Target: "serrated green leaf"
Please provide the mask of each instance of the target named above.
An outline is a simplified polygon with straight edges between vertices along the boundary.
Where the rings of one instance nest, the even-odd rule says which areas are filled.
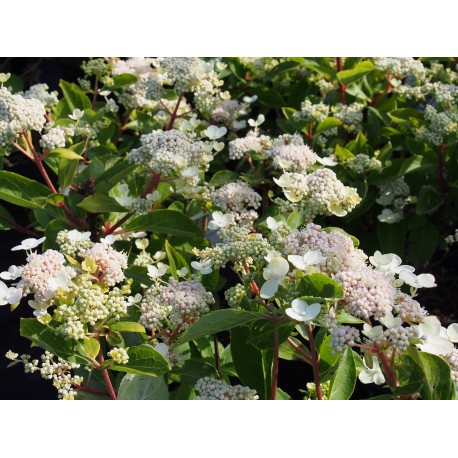
[[[336,299],[343,298],[344,294],[342,287],[334,280],[322,273],[313,273],[304,276],[299,282],[298,291],[301,296],[310,296],[324,298],[331,298]]]
[[[154,377],[129,373],[127,373],[123,378],[119,387],[117,398],[119,400],[168,400],[168,388],[164,376],[158,377]]]
[[[156,377],[164,374],[171,369],[167,360],[158,352],[148,345],[139,345],[141,346],[132,347],[128,349],[129,362],[125,365],[115,364],[109,366],[110,370],[115,370],[117,371],[150,376]]]
[[[116,201],[115,199],[104,194],[100,194],[96,193],[87,197],[80,202],[78,206],[90,213],[99,213],[118,212],[127,213],[127,210]]]
[[[181,344],[207,336],[239,326],[247,324],[260,318],[258,313],[251,312],[235,309],[225,309],[223,310],[217,310],[205,315],[187,329],[179,339],[176,344]]]

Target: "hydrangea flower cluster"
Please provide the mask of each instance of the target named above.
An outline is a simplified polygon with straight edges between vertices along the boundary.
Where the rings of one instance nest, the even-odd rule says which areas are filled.
[[[410,187],[405,181],[404,177],[399,177],[392,181],[390,181],[379,186],[379,194],[376,200],[377,203],[385,207],[377,218],[381,222],[390,224],[398,222],[404,217],[403,210],[407,204],[415,202],[415,199],[410,195]]]
[[[255,390],[239,385],[232,386],[227,384],[220,380],[210,377],[205,377],[198,380],[194,388],[199,395],[196,396],[196,400],[259,400]]]
[[[305,218],[310,220],[319,215],[329,215],[344,216],[356,206],[361,200],[355,188],[344,186],[332,170],[325,168],[321,168],[307,175],[296,173],[285,173],[278,179],[273,180],[282,188],[286,198],[291,202],[297,205],[304,214]]]
[[[0,146],[4,147],[9,146],[12,142],[16,141],[23,132],[29,130],[41,132],[46,122],[45,113],[46,115],[45,106],[41,101],[34,98],[27,98],[17,94],[13,94],[4,87],[0,87]]]
[[[179,281],[171,277],[162,287],[158,281],[153,284],[146,292],[141,302],[140,307],[141,312],[140,321],[147,329],[158,331],[169,326],[173,329],[178,328],[183,330],[196,321],[201,316],[209,312],[209,306],[215,302],[212,293],[206,291],[202,284],[192,277],[189,280]]]
[[[257,131],[250,130],[245,137],[237,138],[229,142],[229,159],[234,160],[238,160],[244,157],[247,153],[251,151],[257,153],[261,153],[267,150],[271,145],[271,139],[267,136],[263,135],[259,135]]]
[[[374,63],[377,69],[402,79],[410,76],[420,80],[425,76],[426,70],[421,61],[410,57],[398,57],[394,58],[388,57],[382,57],[380,58],[375,58]]]

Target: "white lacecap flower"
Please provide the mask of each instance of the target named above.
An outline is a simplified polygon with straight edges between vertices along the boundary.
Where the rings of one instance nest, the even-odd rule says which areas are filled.
[[[32,238],[28,238],[22,241],[21,244],[12,248],[11,251],[24,250],[31,250],[37,247],[42,243],[43,243],[46,238],[47,237],[43,237],[39,239]]]
[[[156,279],[161,277],[166,273],[167,269],[165,266],[155,267],[157,266],[148,266],[148,276],[153,279]]]
[[[369,259],[370,263],[379,270],[388,271],[398,274],[402,271],[414,272],[415,268],[408,265],[401,265],[402,261],[400,257],[393,253],[383,254],[379,251],[376,251],[373,256],[370,256]]]
[[[255,95],[253,96],[244,96],[243,98],[243,102],[251,104],[252,103],[256,101],[258,97]]]
[[[358,377],[361,382],[365,384],[374,383],[378,385],[385,383],[385,379],[381,369],[379,361],[377,357],[373,356],[372,359],[372,368],[368,367],[364,359],[363,360],[364,364],[366,368],[361,371]]]
[[[156,189],[153,193],[149,194],[146,195],[146,199],[149,201],[153,203],[159,200],[160,200],[161,196],[160,192],[157,190]]]
[[[202,132],[211,140],[216,140],[224,136],[227,132],[227,128],[225,127],[221,127],[213,126],[214,125],[210,126],[205,130]]]
[[[257,117],[257,119],[256,120],[250,119],[248,120],[248,124],[252,127],[258,128],[265,120],[265,116],[261,114]]]
[[[113,235],[110,234],[105,237],[100,239],[100,242],[104,244],[105,245],[112,245],[117,239],[117,237]]]
[[[131,234],[131,237],[134,238],[143,238],[147,236],[147,233],[142,231],[138,232],[135,232]]]
[[[449,340],[454,343],[458,343],[458,323],[453,323],[449,325],[446,331],[446,334]]]
[[[213,264],[211,259],[208,259],[202,262],[195,261],[191,262],[191,266],[196,270],[202,274],[204,275],[212,272],[212,266]]]
[[[334,161],[332,158],[328,157],[321,158],[317,154],[316,161],[325,166],[334,166],[338,164],[338,162]]]
[[[266,281],[262,286],[260,292],[260,296],[267,299],[273,297],[276,293],[278,291],[279,285],[283,284],[284,279],[289,271],[289,264],[287,260],[280,256],[277,256],[270,259],[268,267],[264,268],[263,272],[263,276]]]
[[[272,217],[268,217],[266,220],[267,227],[271,230],[277,230],[281,227],[283,226],[283,222],[278,222]]]
[[[432,274],[422,274],[418,275],[418,276],[411,272],[406,270],[404,270],[399,273],[399,279],[404,281],[407,284],[415,288],[429,288],[436,287],[435,279]]]
[[[135,200],[134,198],[126,196],[117,196],[119,197],[115,197],[115,200],[122,206],[129,209]]]
[[[66,290],[72,285],[72,281],[68,278],[68,274],[64,269],[57,274],[57,276],[48,278],[47,283],[48,288],[44,295],[45,299],[49,299],[53,297],[57,291],[62,290]]]
[[[0,274],[0,278],[4,280],[14,280],[21,276],[22,270],[21,268],[14,265],[13,265],[9,267],[8,271],[1,272]]]
[[[402,319],[399,317],[394,317],[394,316],[391,312],[387,312],[384,316],[379,318],[380,323],[382,323],[386,328],[391,329],[398,327],[402,325]]]
[[[269,250],[267,254],[264,258],[269,264],[273,259],[277,257],[281,257],[281,253],[278,252],[274,250]]]
[[[177,271],[176,272],[178,277],[180,277],[185,278],[189,271],[186,267],[182,267],[181,269],[177,269]]]
[[[384,223],[391,224],[398,222],[402,219],[402,215],[387,208],[386,208],[382,210],[381,214],[378,215],[377,218],[379,221]]]
[[[43,317],[47,312],[47,308],[51,305],[44,303],[40,303],[36,301],[32,300],[29,300],[28,303],[34,310],[33,315],[37,317]]]
[[[219,152],[223,150],[225,145],[224,144],[223,142],[218,142],[214,141],[212,147],[213,145],[213,149],[217,152]]]
[[[89,231],[85,232],[81,232],[75,229],[68,231],[67,236],[70,241],[75,242],[80,242],[88,240],[90,240],[90,236],[91,234]]]
[[[301,270],[307,270],[310,266],[322,263],[327,259],[322,256],[321,252],[316,250],[306,252],[303,256],[293,255],[289,255],[287,260],[297,268]]]
[[[17,303],[22,298],[22,294],[23,290],[20,288],[8,287],[4,282],[0,281],[0,305],[13,304]]]
[[[419,325],[419,331],[420,329],[422,343],[415,345],[423,351],[437,355],[445,355],[449,353],[453,350],[454,346],[450,340],[448,334],[448,330],[441,326],[439,319],[435,316],[426,316]],[[454,338],[454,331],[453,327],[450,332]]]
[[[169,352],[169,348],[165,343],[159,342],[161,343],[157,343],[153,348],[155,350],[159,353],[165,358],[167,359],[168,357]]]
[[[137,248],[141,250],[145,250],[148,247],[149,243],[148,239],[142,238],[143,239],[139,239],[135,240],[135,244]]]
[[[181,177],[185,179],[191,179],[199,175],[200,174],[200,170],[198,167],[194,166],[189,166],[191,167],[188,167],[181,172]]]
[[[70,115],[68,115],[70,119],[77,121],[81,119],[84,115],[84,111],[83,111],[79,109],[74,109],[72,114]]]
[[[362,333],[367,337],[373,341],[376,341],[381,338],[381,337],[383,333],[383,326],[379,325],[373,327],[365,322]]]
[[[130,306],[135,304],[141,302],[142,298],[142,295],[138,293],[134,296],[129,296],[127,299],[127,305]]]
[[[11,73],[0,73],[0,84],[2,84],[8,81],[11,76]]]
[[[166,258],[167,255],[165,251],[159,250],[158,252],[157,250],[153,256],[153,257],[155,261],[160,261]]]
[[[309,304],[305,301],[301,299],[294,299],[291,304],[292,308],[287,308],[285,311],[288,316],[294,320],[305,323],[310,323],[317,317],[320,312],[321,308],[321,304],[317,303]]]
[[[215,230],[217,229],[226,227],[227,225],[231,223],[232,219],[231,215],[227,214],[224,214],[220,211],[216,211],[212,213],[212,221],[209,222],[208,227],[211,230]]]

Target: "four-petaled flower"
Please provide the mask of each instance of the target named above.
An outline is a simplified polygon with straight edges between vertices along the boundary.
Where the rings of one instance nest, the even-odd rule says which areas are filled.
[[[191,262],[191,266],[202,274],[204,275],[212,272],[212,263],[211,259],[207,259],[207,260],[201,262],[195,261]]]
[[[320,312],[321,308],[321,304],[317,303],[309,304],[305,301],[301,299],[294,299],[291,304],[291,308],[286,308],[285,312],[289,317],[296,321],[306,323],[310,323],[317,317]]]
[[[211,140],[216,140],[222,137],[226,134],[228,128],[224,127],[219,127],[212,125],[202,132]]]
[[[270,257],[270,255],[268,260],[269,264],[263,271],[263,276],[266,281],[261,288],[260,293],[261,298],[267,299],[273,297],[278,290],[280,284],[283,284],[284,278],[289,271],[289,264],[287,260],[280,256]],[[270,252],[268,253],[271,255],[274,253]]]
[[[322,256],[321,252],[316,250],[311,250],[306,253],[302,256],[296,255],[288,255],[288,261],[292,264],[298,269],[306,271],[310,266],[322,263],[327,259]]]
[[[231,215],[227,214],[224,214],[220,211],[216,211],[211,214],[213,215],[212,216],[213,220],[209,222],[208,227],[211,230],[215,230],[217,229],[226,227],[230,222],[231,224],[232,219]]]
[[[47,237],[43,237],[39,239],[32,238],[28,238],[22,241],[21,244],[12,248],[11,251],[24,250],[31,250],[37,247],[42,243],[43,243],[46,238]]]

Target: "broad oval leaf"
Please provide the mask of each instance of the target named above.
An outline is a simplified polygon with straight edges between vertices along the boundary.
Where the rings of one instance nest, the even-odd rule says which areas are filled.
[[[158,377],[154,377],[137,374],[127,373],[122,380],[119,387],[117,399],[120,400],[168,400],[168,388],[164,378],[164,376]]]
[[[338,367],[331,380],[331,385],[329,399],[334,400],[345,400],[350,399],[355,387],[356,381],[356,364],[353,356],[353,352],[351,348],[347,348],[341,357]]]

